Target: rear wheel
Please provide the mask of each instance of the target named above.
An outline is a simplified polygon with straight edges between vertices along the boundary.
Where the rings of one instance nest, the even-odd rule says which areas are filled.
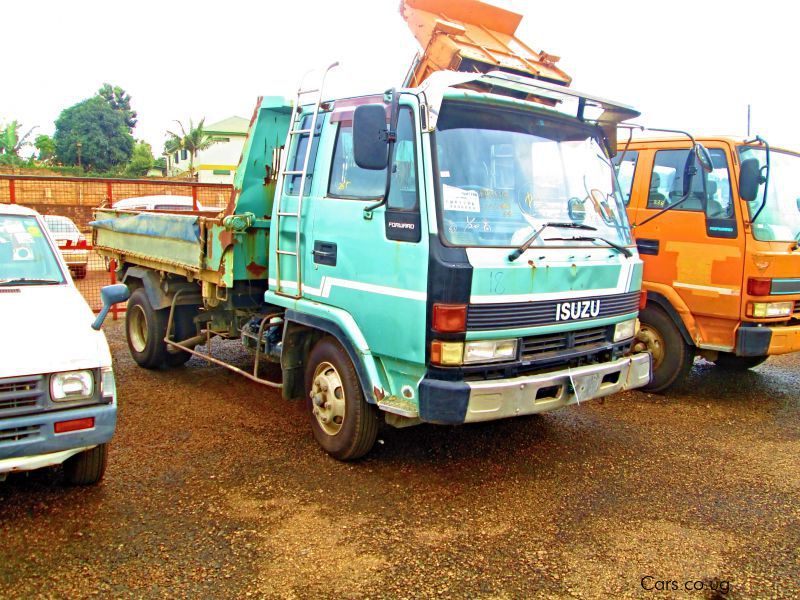
[[[375,442],[379,422],[376,407],[366,402],[354,366],[344,349],[333,338],[325,337],[316,344],[309,355],[306,369],[305,382],[312,429],[315,438],[325,451],[340,460],[352,460],[363,456],[370,451]]]
[[[126,315],[126,335],[130,352],[137,364],[143,368],[154,369],[161,367],[165,362],[167,351],[164,341],[167,316],[163,310],[155,310],[151,305],[143,288],[137,288],[131,295],[128,301]]]
[[[727,370],[738,371],[744,371],[755,367],[761,364],[767,360],[768,356],[737,356],[733,354],[720,352],[718,358],[714,361],[717,367]]]
[[[63,465],[65,477],[68,484],[82,486],[96,484],[103,478],[107,464],[108,449],[107,444],[100,444],[100,445],[75,455],[66,460]]]
[[[74,278],[77,279],[83,279],[86,277],[87,273],[87,267],[85,266],[81,266],[79,267],[75,267],[73,270]]]
[[[688,375],[692,367],[694,359],[694,348],[685,342],[677,326],[665,311],[655,305],[647,305],[640,313],[639,317],[641,325],[639,334],[637,338],[637,344],[652,354],[653,360],[653,376],[651,382],[642,389],[653,392],[661,392],[685,379]]]

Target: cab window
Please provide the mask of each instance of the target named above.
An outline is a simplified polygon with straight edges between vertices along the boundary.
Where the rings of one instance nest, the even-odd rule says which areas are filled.
[[[383,197],[386,184],[386,170],[369,170],[359,168],[355,163],[353,153],[352,124],[340,123],[333,157],[328,192],[329,197],[365,200],[374,200]],[[417,208],[418,202],[413,117],[410,109],[404,108],[399,112],[390,193],[387,203],[388,208],[413,210]]]
[[[712,160],[713,170],[709,173],[704,173],[695,157],[694,162],[696,173],[692,179],[690,191],[685,189],[685,176],[684,169],[690,150],[663,150],[656,152],[648,194],[647,209],[662,209],[676,204],[688,193],[688,197],[675,210],[706,212],[707,217],[714,219],[732,219],[734,212],[726,153],[721,149],[708,149]]]
[[[623,197],[623,201],[626,206],[630,204],[630,200],[633,180],[638,159],[638,151],[632,150],[620,152],[612,159],[617,175],[620,191]]]

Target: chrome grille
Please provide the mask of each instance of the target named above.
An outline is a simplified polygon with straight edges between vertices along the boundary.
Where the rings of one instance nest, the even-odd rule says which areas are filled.
[[[608,335],[609,327],[600,327],[568,332],[526,337],[522,339],[522,360],[531,360],[552,353],[556,353],[561,351],[587,349],[591,347],[605,344],[609,342]]]
[[[0,416],[7,416],[27,412],[41,407],[44,397],[44,376],[25,376],[0,379]]]

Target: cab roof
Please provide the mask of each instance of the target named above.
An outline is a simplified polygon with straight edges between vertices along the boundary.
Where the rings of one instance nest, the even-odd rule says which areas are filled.
[[[40,214],[33,209],[27,207],[14,204],[0,204],[0,214],[11,215],[37,216]]]

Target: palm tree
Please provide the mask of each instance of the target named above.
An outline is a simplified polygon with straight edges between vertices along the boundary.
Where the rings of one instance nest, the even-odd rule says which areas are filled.
[[[204,130],[204,118],[195,126],[190,117],[188,129],[184,127],[183,123],[176,120],[180,128],[180,134],[171,131],[167,131],[169,137],[165,143],[165,152],[170,153],[180,150],[184,150],[188,151],[190,160],[189,171],[192,177],[195,175],[194,170],[194,160],[198,152],[206,149],[219,140],[210,137]]]
[[[13,120],[4,128],[0,130],[0,154],[6,154],[14,156],[18,156],[19,151],[25,146],[29,144],[27,141],[28,138],[37,127],[33,127],[20,137],[20,132],[22,128],[21,124],[17,120]]]

